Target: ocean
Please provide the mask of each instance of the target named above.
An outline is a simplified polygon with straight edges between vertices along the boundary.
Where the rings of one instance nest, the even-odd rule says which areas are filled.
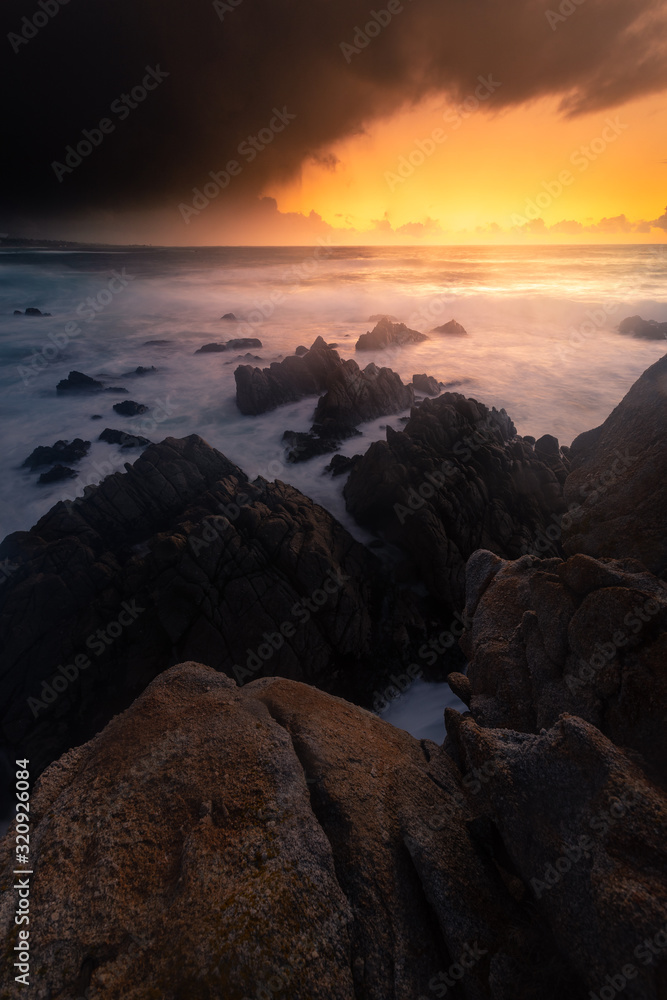
[[[362,366],[371,361],[394,368],[406,382],[416,373],[430,374],[488,405],[506,408],[520,434],[554,434],[565,445],[581,432],[601,423],[641,373],[665,352],[665,344],[620,336],[618,323],[630,314],[667,321],[667,246],[448,247],[346,248],[321,246],[282,248],[211,248],[91,247],[84,250],[0,249],[0,406],[4,433],[0,457],[0,536],[31,527],[57,500],[75,497],[138,454],[95,440],[105,427],[129,431],[155,441],[196,432],[251,475],[288,481],[329,510],[362,542],[371,537],[345,513],[342,478],[322,474],[330,456],[297,465],[287,463],[282,438],[284,430],[308,430],[316,402],[311,398],[258,417],[241,416],[235,405],[234,371],[245,351],[196,355],[203,344],[240,337],[259,337],[263,347],[251,350],[261,368],[322,336],[345,357],[354,357],[357,337],[373,327],[372,314],[389,314],[424,333],[453,318],[467,328],[468,338],[433,337],[425,343],[356,356]],[[78,478],[52,485],[37,485],[38,473],[20,467],[35,447],[77,437],[93,442],[89,455],[77,465]],[[73,369],[129,389],[129,395],[56,393],[56,384]],[[342,453],[354,455],[385,434],[387,425],[401,429],[400,414],[363,426],[363,436],[346,441]],[[111,407],[126,397],[149,406],[147,414],[133,419],[116,415]],[[29,306],[51,313],[51,317],[14,316]],[[139,365],[157,371],[140,376],[132,374]],[[233,312],[239,322],[220,319]]]

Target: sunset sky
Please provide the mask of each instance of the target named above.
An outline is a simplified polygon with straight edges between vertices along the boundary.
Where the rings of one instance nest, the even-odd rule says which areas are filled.
[[[17,97],[10,113],[9,134],[24,125],[3,185],[0,227],[12,235],[167,244],[308,244],[322,238],[349,244],[624,242],[664,242],[667,238],[667,9],[655,0],[507,0],[408,0],[370,8],[356,0],[283,0],[279,12],[271,0],[239,0],[185,5],[101,0],[93,12],[67,5],[37,30],[25,21],[25,4],[10,0],[5,11],[9,44],[3,72]],[[105,118],[108,130],[97,144],[86,142]],[[157,84],[141,91],[148,68],[157,68]],[[212,182],[211,173],[224,178],[224,190]]]

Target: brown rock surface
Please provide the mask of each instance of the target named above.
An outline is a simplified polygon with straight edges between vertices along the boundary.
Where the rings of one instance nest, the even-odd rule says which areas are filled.
[[[233,681],[201,665],[186,662],[165,672],[94,740],[64,756],[44,773],[33,795],[31,929],[34,998],[87,996],[91,1000],[233,1000],[273,994],[298,1000],[409,1000],[441,990],[449,969],[460,983],[456,994],[475,1000],[529,1000],[566,997],[582,1000],[633,959],[634,949],[667,923],[666,801],[631,760],[588,723],[566,716],[542,736],[481,729],[471,718],[449,714],[450,751],[416,740],[364,711],[322,692],[284,679],[262,679],[238,690]],[[665,960],[642,966],[623,994],[630,1000],[664,999]],[[2,893],[0,923],[12,948],[16,934],[13,892]],[[0,884],[7,890],[14,878],[11,834],[0,846]],[[13,977],[11,947],[2,957],[3,1000],[23,996]],[[588,836],[587,850],[572,854],[582,835]]]

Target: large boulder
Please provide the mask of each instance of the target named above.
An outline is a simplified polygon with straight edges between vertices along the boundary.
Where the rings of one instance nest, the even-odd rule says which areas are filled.
[[[61,380],[56,386],[57,392],[65,392],[69,391],[82,392],[101,391],[104,387],[102,382],[77,371],[71,371],[66,379]]]
[[[375,442],[353,469],[344,490],[347,508],[362,525],[375,531],[404,552],[407,573],[428,588],[433,597],[451,607],[462,608],[465,600],[465,562],[477,548],[484,548],[513,559],[528,551],[565,510],[562,492],[567,460],[560,454],[539,454],[519,437],[505,410],[490,409],[460,394],[447,392],[414,408],[405,429],[399,432],[387,427],[386,441]]]
[[[356,351],[373,350],[381,350],[388,347],[401,346],[408,344],[420,343],[429,339],[429,337],[417,331],[409,329],[404,323],[392,322],[389,317],[385,316],[379,319],[373,330],[360,336],[356,344]]]
[[[132,1000],[153,996],[169,1000],[241,1000],[275,994],[308,1000],[409,1000],[455,992],[472,1000],[524,1000],[562,995],[581,1000],[622,976],[627,1000],[663,1000],[665,980],[663,937],[667,918],[667,853],[663,833],[667,819],[665,798],[633,761],[587,722],[566,715],[541,736],[481,729],[471,718],[449,713],[449,747],[416,740],[366,712],[307,686],[282,679],[261,679],[239,690],[233,681],[197,663],[183,663],[165,672],[94,740],[68,753],[43,774],[31,801],[30,939],[36,995]],[[15,893],[6,891],[0,903],[0,922],[7,944],[0,962],[7,1000],[23,996],[13,963],[19,951]],[[0,876],[7,887],[14,882],[15,846],[9,835],[0,848]]]
[[[56,462],[77,462],[87,455],[91,445],[91,441],[84,441],[80,437],[71,441],[61,440],[55,442],[53,446],[37,446],[24,461],[22,466],[33,470],[41,466],[52,464]]]
[[[565,499],[577,514],[564,521],[564,549],[567,554],[581,552],[596,557],[637,558],[652,572],[662,575],[667,569],[667,449],[664,444],[667,433],[667,354],[642,374],[621,402],[602,425],[577,437],[571,447],[572,470],[565,485]]]
[[[125,473],[112,474],[78,501],[58,503],[31,531],[10,535],[0,547],[0,558],[16,568],[0,589],[0,737],[11,753],[20,745],[38,770],[65,750],[96,732],[115,712],[124,709],[160,670],[183,659],[197,658],[243,682],[265,674],[280,674],[313,683],[354,699],[369,695],[380,678],[404,665],[408,631],[418,621],[409,601],[392,590],[378,559],[358,542],[328,513],[290,486],[260,479],[251,484],[243,472],[197,436],[150,446]]]
[[[412,406],[414,399],[413,387],[404,385],[398,374],[385,367],[379,368],[371,362],[362,371],[354,360],[346,360],[330,377],[326,394],[320,398],[315,412],[314,424],[339,428],[343,431],[355,428],[357,424],[404,411]]]
[[[553,726],[564,710],[591,722],[615,743],[641,754],[647,771],[667,785],[667,728],[664,721],[667,702],[667,586],[634,560],[595,560],[581,553],[564,561],[557,559],[540,560],[530,556],[509,563],[486,551],[477,551],[468,562],[466,619],[472,623],[461,642],[469,661],[467,673],[470,685],[472,715],[481,725],[533,733]]]

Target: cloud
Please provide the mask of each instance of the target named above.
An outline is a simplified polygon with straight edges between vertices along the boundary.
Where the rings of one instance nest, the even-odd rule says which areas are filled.
[[[652,222],[651,225],[657,228],[662,229],[667,232],[667,206],[665,212],[662,216]]]
[[[366,7],[353,0],[242,0],[235,5],[219,2],[167,4],[162,0],[104,0],[66,5],[14,53],[8,44],[0,72],[5,95],[3,131],[10,155],[4,159],[2,193],[3,228],[39,214],[168,210],[193,198],[193,192],[234,159],[243,167],[224,194],[228,200],[252,203],[268,184],[285,182],[313,155],[325,157],[331,143],[361,132],[372,121],[436,93],[458,101],[471,94],[490,73],[502,84],[494,94],[494,111],[546,96],[558,97],[563,114],[575,115],[609,107],[667,87],[667,7],[659,0],[587,0],[554,32],[544,16],[554,0],[517,0],[444,3],[440,0],[407,3],[375,37],[365,34]],[[85,138],[83,129],[94,135],[106,117],[114,126],[59,183],[51,166]],[[269,127],[278,108],[296,116],[249,161],[238,151],[242,144]],[[4,0],[6,31],[19,37],[26,14],[25,0]],[[148,65],[169,74],[156,90],[135,101]],[[109,109],[126,93],[132,103],[123,117]],[[348,60],[340,47],[356,45]]]
[[[650,233],[652,228],[664,228],[667,232],[667,208],[665,215],[660,219],[651,222],[644,220],[630,221],[624,213],[614,217],[605,217],[597,222],[590,222],[585,225],[575,220],[562,220],[548,227],[543,219],[539,218],[522,225],[513,227],[513,232],[533,235],[538,234],[562,234],[566,235],[605,234],[614,235],[632,233]]]

